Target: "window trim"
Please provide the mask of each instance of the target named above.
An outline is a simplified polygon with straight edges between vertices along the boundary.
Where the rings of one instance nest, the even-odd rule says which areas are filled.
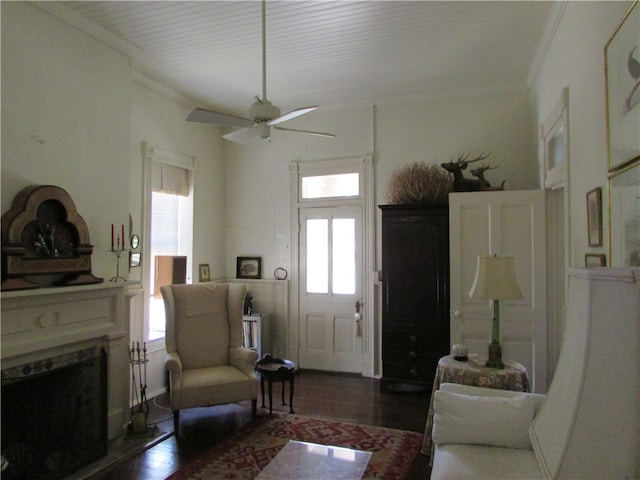
[[[363,339],[363,358],[362,375],[368,377],[373,377],[381,364],[381,351],[375,340],[374,332],[379,329],[379,320],[376,321],[374,301],[376,295],[375,291],[379,275],[374,270],[376,264],[375,255],[376,240],[375,235],[376,216],[373,154],[343,158],[305,161],[292,161],[289,166],[290,178],[291,206],[290,218],[292,238],[298,239],[300,228],[298,214],[300,209],[310,207],[332,206],[337,202],[362,206],[364,262],[363,269],[363,304],[369,305],[365,313]],[[360,195],[356,197],[334,197],[319,199],[301,199],[301,176],[320,175],[334,173],[351,173],[360,172]],[[289,317],[289,324],[286,329],[286,351],[290,358],[298,358],[299,341],[297,335],[299,331],[298,317],[299,301],[299,249],[296,241],[291,241],[291,275]]]
[[[294,197],[297,207],[309,206],[313,205],[320,206],[337,202],[347,203],[351,202],[359,204],[363,201],[368,187],[367,178],[369,160],[364,160],[360,157],[353,157],[351,158],[309,161],[301,162],[297,162],[291,167],[293,175],[295,171],[295,195]],[[359,173],[359,194],[352,196],[340,196],[316,198],[302,198],[302,178],[307,177],[341,174],[347,173]]]
[[[144,340],[148,341],[149,305],[147,299],[150,294],[151,282],[149,275],[151,263],[151,238],[152,190],[152,167],[154,162],[182,168],[189,171],[189,190],[194,196],[194,177],[193,173],[199,170],[200,162],[196,157],[183,155],[158,147],[146,142],[141,142],[141,151],[143,159],[143,173],[142,232],[142,277],[141,281],[143,292],[142,333]],[[153,340],[148,344],[153,345],[157,343],[164,346],[164,336]],[[187,277],[191,278],[192,265],[191,260],[187,262]]]

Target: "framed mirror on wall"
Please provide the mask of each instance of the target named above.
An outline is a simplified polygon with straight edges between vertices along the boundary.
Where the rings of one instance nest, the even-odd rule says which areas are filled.
[[[640,159],[638,159],[626,167],[610,174],[608,182],[609,203],[610,266],[640,266]]]

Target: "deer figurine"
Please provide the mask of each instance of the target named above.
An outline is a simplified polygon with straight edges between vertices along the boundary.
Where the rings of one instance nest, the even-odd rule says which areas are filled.
[[[443,168],[453,174],[454,180],[454,191],[459,192],[464,192],[490,190],[501,190],[504,188],[492,188],[488,181],[484,177],[484,172],[490,169],[494,169],[498,167],[483,166],[470,172],[477,178],[475,179],[464,178],[463,172],[468,166],[471,163],[477,162],[486,159],[490,154],[486,154],[482,153],[477,157],[473,159],[468,159],[469,153],[457,157],[456,161],[440,164]]]

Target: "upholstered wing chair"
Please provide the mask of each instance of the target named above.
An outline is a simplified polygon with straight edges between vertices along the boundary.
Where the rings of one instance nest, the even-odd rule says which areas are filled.
[[[252,400],[252,418],[256,417],[257,395],[257,381],[254,367],[258,353],[242,346],[243,330],[242,326],[243,304],[247,286],[240,284],[207,283],[188,285],[168,285],[161,287],[166,313],[166,345],[167,353],[165,364],[170,380],[170,401],[174,417],[175,434],[179,433],[179,413],[181,409],[225,404],[248,400]]]

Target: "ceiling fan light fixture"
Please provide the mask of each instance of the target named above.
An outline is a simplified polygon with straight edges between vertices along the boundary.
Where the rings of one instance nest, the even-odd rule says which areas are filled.
[[[281,113],[280,109],[276,106],[273,105],[270,101],[266,99],[262,99],[257,101],[253,103],[249,109],[248,115],[252,119],[257,122],[274,119],[280,117]]]
[[[269,139],[270,137],[270,126],[265,122],[261,122],[258,127],[259,135],[262,139]]]

